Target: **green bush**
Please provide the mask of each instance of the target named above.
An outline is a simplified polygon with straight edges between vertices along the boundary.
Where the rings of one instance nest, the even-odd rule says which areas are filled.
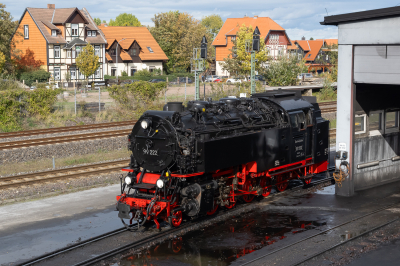
[[[121,74],[121,76],[125,76],[123,77],[128,76],[127,72],[126,71],[122,71]]]
[[[27,105],[27,111],[32,115],[36,115],[44,118],[48,116],[53,109],[53,106],[57,100],[57,95],[62,91],[59,89],[54,90],[50,89],[42,88],[38,88],[28,93],[26,101]]]
[[[139,71],[135,72],[134,77],[138,76],[147,77],[151,77],[152,75],[152,74],[149,70],[145,69],[141,70],[137,70]]]
[[[29,86],[33,85],[31,84],[37,81],[36,80],[39,82],[47,82],[49,79],[51,75],[50,73],[44,70],[36,70],[38,71],[26,72],[22,73],[20,77],[21,83],[23,79],[24,80],[26,85]]]
[[[23,90],[9,90],[5,91],[0,91],[0,129],[5,132],[19,130],[20,128],[19,119],[22,115],[20,110],[23,104],[20,100],[23,96],[24,92]]]

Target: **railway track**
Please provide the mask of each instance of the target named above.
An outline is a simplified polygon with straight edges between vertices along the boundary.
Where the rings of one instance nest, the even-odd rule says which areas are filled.
[[[337,105],[337,101],[331,101],[327,102],[322,102],[318,103],[320,107],[322,106],[326,106],[335,105],[336,106]]]
[[[0,142],[0,150],[23,148],[34,146],[37,146],[53,144],[58,144],[78,141],[87,140],[92,140],[96,139],[118,137],[123,136],[127,136],[131,131],[131,129],[120,130],[99,132],[88,133],[71,135],[43,138],[36,139],[22,140],[6,142]]]
[[[330,129],[329,132],[329,137],[332,138],[336,138],[336,129]]]
[[[0,138],[9,138],[29,136],[47,134],[51,134],[68,132],[88,130],[114,127],[127,126],[131,125],[133,126],[136,121],[137,120],[133,120],[131,121],[111,122],[107,123],[103,123],[87,125],[74,126],[66,127],[62,127],[43,129],[32,130],[12,132],[0,133]]]
[[[140,248],[147,245],[149,243],[153,243],[158,242],[162,239],[169,236],[174,235],[179,232],[182,232],[198,223],[213,219],[216,216],[208,216],[184,223],[179,228],[171,228],[155,234],[147,238],[127,244],[104,253],[76,264],[74,266],[92,265],[99,262],[134,248]],[[26,266],[35,264],[60,255],[65,256],[65,253],[69,252],[93,243],[121,233],[124,233],[128,230],[124,227],[92,238],[70,246],[53,251],[20,264],[17,266]],[[314,181],[310,184],[305,186],[297,186],[279,193],[271,194],[268,198],[279,196],[283,196],[289,193],[300,190],[304,188],[309,188],[315,186],[324,184],[329,185],[333,183],[333,178],[329,176],[329,177]],[[252,203],[247,203],[245,204],[241,204],[230,210],[220,210],[219,213],[224,214],[232,212],[240,208],[244,208]],[[334,168],[329,168],[329,171],[333,171]]]
[[[111,162],[100,163],[62,169],[46,171],[35,173],[12,176],[4,177],[0,177],[0,189],[3,189],[13,187],[29,185],[56,180],[79,177],[92,175],[106,173],[119,170],[122,168],[127,166],[129,162],[129,158],[125,160],[122,160]]]
[[[311,239],[315,238],[319,236],[327,234],[331,234],[334,230],[349,224],[351,223],[381,212],[400,204],[400,202],[396,202],[396,203],[385,206],[372,211],[349,220],[340,224],[327,229],[305,238],[298,241],[282,247],[252,260],[246,262],[240,265],[241,266],[249,265],[254,263],[271,255],[280,251],[282,251]],[[363,233],[346,241],[337,244],[331,247],[324,249],[323,250],[310,255],[303,259],[290,266],[299,265],[316,257],[317,256],[322,254],[332,249],[344,244],[357,238],[361,236],[366,235],[400,219],[396,217],[396,219],[386,222]]]

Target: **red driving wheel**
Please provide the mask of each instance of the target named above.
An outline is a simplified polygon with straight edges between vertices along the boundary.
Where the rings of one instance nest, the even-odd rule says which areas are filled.
[[[277,190],[281,192],[285,190],[286,189],[288,185],[288,181],[286,180],[284,180],[284,176],[283,175],[279,175],[276,180],[276,186]]]
[[[206,215],[212,215],[217,211],[218,207],[217,201],[215,199],[214,201],[214,208],[206,213],[208,214]]]
[[[263,190],[262,195],[264,197],[270,196],[269,195],[271,191],[271,186],[266,186],[268,185],[266,184],[271,182],[267,182],[267,177],[263,177],[260,182],[260,186]]]
[[[247,194],[242,196],[243,201],[246,201],[244,202],[249,203],[254,199],[255,195],[251,194]],[[246,183],[242,186],[242,190],[246,191],[250,191],[250,186],[249,182],[244,182]]]
[[[225,205],[225,206],[227,209],[231,209],[235,206],[236,202],[237,201],[233,202],[229,201],[229,205]]]
[[[171,223],[174,227],[178,227],[181,224],[182,220],[182,211],[177,211],[179,212],[176,212],[172,215],[176,217],[171,219]]]
[[[308,185],[309,184],[311,183],[312,179],[313,178],[306,178],[308,179],[304,179],[304,183]]]

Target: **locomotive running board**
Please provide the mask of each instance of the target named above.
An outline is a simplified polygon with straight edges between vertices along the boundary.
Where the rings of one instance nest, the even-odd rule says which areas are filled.
[[[308,163],[310,164],[301,165],[296,167],[290,168],[284,169],[286,170],[279,171],[272,173],[267,173],[271,176],[279,175],[280,174],[290,172],[294,170],[309,166],[314,165],[314,163]]]

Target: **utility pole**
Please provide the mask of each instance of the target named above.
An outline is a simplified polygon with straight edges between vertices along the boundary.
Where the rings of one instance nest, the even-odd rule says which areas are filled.
[[[201,48],[194,48],[193,51],[193,57],[191,60],[191,71],[194,72],[195,76],[195,100],[199,100],[200,98],[200,79],[199,74],[205,70],[205,60],[203,60],[207,58],[207,41],[205,36],[203,36],[201,44]],[[199,53],[199,49],[200,51],[200,56]]]

